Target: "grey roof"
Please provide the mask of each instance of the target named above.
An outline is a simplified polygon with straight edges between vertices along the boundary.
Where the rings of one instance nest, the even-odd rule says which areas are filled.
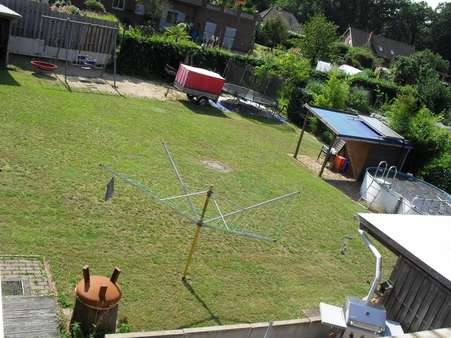
[[[294,15],[290,12],[281,9],[276,7],[271,7],[259,13],[259,15],[262,21],[263,21],[267,18],[271,18],[278,17],[285,23],[288,28],[288,30],[295,32],[300,32],[301,30],[301,26],[299,22]]]
[[[381,35],[366,32],[362,30],[356,28],[350,27],[345,35],[345,38],[351,37],[351,45],[354,47],[367,47],[373,50],[374,53],[378,56],[387,59],[393,59],[395,56],[400,55],[407,56],[415,53],[415,47],[406,43],[405,43],[387,38]]]
[[[5,6],[1,4],[0,5],[0,18],[14,19],[22,17],[21,16],[21,15]]]

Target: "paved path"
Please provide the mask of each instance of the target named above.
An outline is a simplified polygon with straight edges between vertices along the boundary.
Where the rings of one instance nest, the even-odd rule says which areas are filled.
[[[44,338],[53,337],[59,337],[59,322],[57,305],[54,296],[54,291],[48,270],[42,258],[33,256],[0,256],[1,291],[3,319],[3,329],[5,338],[32,338],[40,337]]]

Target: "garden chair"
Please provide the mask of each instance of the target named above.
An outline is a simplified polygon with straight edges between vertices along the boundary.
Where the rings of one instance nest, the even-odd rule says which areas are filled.
[[[346,143],[344,139],[338,138],[334,143],[332,146],[331,150],[330,147],[326,145],[323,145],[318,155],[317,159],[318,161],[321,156],[322,155],[327,156],[328,152],[329,154],[329,148],[330,150],[331,155],[335,155],[339,153],[342,150]]]

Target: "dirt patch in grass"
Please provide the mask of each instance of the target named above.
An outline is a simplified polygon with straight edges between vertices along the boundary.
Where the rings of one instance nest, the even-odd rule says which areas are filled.
[[[213,170],[224,173],[231,172],[232,170],[230,167],[219,161],[213,160],[202,160],[201,163],[207,167]]]

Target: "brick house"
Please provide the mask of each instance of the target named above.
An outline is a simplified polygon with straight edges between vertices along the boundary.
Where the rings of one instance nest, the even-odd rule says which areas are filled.
[[[162,4],[162,11],[159,25],[161,30],[169,26],[182,22],[189,23],[192,27],[191,35],[193,39],[200,43],[209,42],[214,40],[216,45],[220,47],[246,53],[253,49],[254,43],[256,25],[258,19],[256,15],[245,13],[235,9],[229,9],[211,5],[205,0],[164,0]],[[136,0],[98,0],[103,3],[107,11],[113,13],[125,24],[143,24],[145,11],[142,3]],[[83,9],[85,0],[72,0],[72,4]]]
[[[257,20],[257,16],[239,11],[235,9],[229,9],[211,5],[204,0],[166,0],[163,4],[162,13],[160,21],[160,29],[182,22],[190,23],[193,27],[192,34],[193,39],[202,42],[208,42],[214,39],[217,39],[217,45],[223,48],[229,49],[241,52],[247,52],[253,49]]]

